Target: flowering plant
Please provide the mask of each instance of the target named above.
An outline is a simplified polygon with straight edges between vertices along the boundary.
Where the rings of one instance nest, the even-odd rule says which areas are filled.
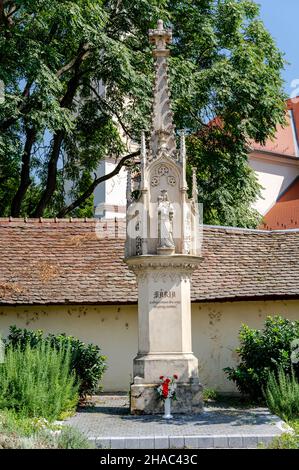
[[[178,378],[179,377],[175,374],[171,377],[173,378],[161,376],[160,377],[161,384],[157,387],[157,390],[161,398],[164,399],[171,398],[175,400],[176,398],[176,382]]]

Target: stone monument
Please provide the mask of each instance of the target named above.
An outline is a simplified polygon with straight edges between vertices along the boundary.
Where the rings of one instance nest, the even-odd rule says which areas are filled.
[[[137,277],[138,287],[138,323],[139,333],[138,352],[133,363],[133,382],[131,386],[131,414],[145,414],[162,413],[163,404],[156,391],[160,376],[169,376],[178,375],[177,392],[177,400],[173,402],[172,411],[176,413],[194,413],[202,410],[202,389],[198,375],[198,359],[192,354],[191,333],[191,311],[190,288],[191,276],[201,259],[199,255],[199,229],[197,207],[197,188],[194,182],[192,200],[187,197],[185,139],[181,134],[180,150],[177,147],[168,87],[167,60],[169,53],[166,45],[171,42],[171,31],[164,29],[163,22],[159,19],[157,29],[149,31],[149,38],[154,47],[153,53],[155,60],[155,80],[151,135],[148,150],[144,133],[141,139],[141,175],[138,199],[132,199],[131,178],[129,173],[127,189],[127,236],[125,261]]]

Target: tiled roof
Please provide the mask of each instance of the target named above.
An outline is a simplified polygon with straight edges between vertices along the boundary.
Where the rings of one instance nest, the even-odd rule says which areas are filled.
[[[263,225],[261,228],[268,230],[294,229],[299,227],[299,177],[297,177],[286,190],[278,199],[274,205],[267,213],[263,218]]]
[[[268,139],[264,145],[259,144],[253,141],[252,145],[254,150],[259,150],[266,152],[276,153],[280,155],[285,155],[290,156],[297,157],[297,149],[299,144],[298,140],[299,136],[299,97],[292,99],[288,99],[286,102],[286,125],[284,126],[278,125],[274,139]],[[291,115],[289,114],[291,111]]]
[[[105,223],[92,220],[61,220],[57,221],[44,219],[41,223],[37,220],[0,219],[0,304],[113,304],[137,302],[137,292],[135,278],[123,262],[124,240],[121,236],[124,230],[123,221],[118,224],[110,223],[111,231]],[[203,241],[203,261],[193,276],[192,289],[192,301],[202,301],[271,298],[292,298],[299,297],[299,231],[277,231],[273,232],[211,227],[205,226]]]

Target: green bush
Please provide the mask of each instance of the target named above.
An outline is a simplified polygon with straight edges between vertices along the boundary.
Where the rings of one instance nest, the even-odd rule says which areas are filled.
[[[67,336],[63,334],[56,335],[50,334],[44,338],[43,330],[30,331],[30,330],[17,328],[16,326],[11,326],[9,335],[6,341],[6,346],[19,347],[23,349],[29,344],[33,348],[38,346],[44,340],[50,344],[52,348],[59,350],[67,346],[70,348],[71,360],[71,368],[75,371],[77,380],[79,384],[79,392],[81,399],[98,391],[100,381],[106,368],[106,357],[100,354],[100,349],[97,345],[87,344],[72,336]]]
[[[204,401],[208,401],[210,400],[214,401],[217,400],[218,396],[218,392],[215,390],[211,388],[204,388],[202,393],[202,397]]]
[[[65,426],[62,430],[57,439],[56,447],[59,449],[88,449],[93,448],[92,444],[89,441],[81,432],[76,429],[69,426]]]
[[[284,371],[283,367],[279,366],[277,373],[276,371],[269,372],[267,384],[264,393],[267,405],[271,411],[281,417],[283,420],[288,421],[294,419],[299,418],[299,383],[295,376],[293,368],[290,375]]]
[[[6,348],[5,358],[5,362],[0,365],[0,409],[12,409],[24,416],[35,417],[43,417],[50,420],[58,419],[63,411],[75,409],[79,399],[78,390],[75,379],[75,373],[71,371],[70,362],[71,357],[69,348],[61,348],[59,351],[51,347],[49,343],[42,341],[33,348],[28,344],[23,348],[19,345],[14,348],[11,345]]]
[[[224,369],[229,379],[235,382],[239,391],[243,394],[248,395],[253,401],[261,401],[264,399],[263,394],[263,389],[266,385],[269,372],[276,370],[280,365],[286,373],[291,373],[291,342],[299,337],[299,321],[291,321],[278,316],[266,318],[264,330],[251,329],[246,325],[242,325],[239,336],[241,344],[237,351],[241,360],[240,364],[235,368],[228,367]],[[295,364],[294,369],[295,375],[299,378],[299,364]]]
[[[275,437],[271,443],[267,446],[267,448],[272,449],[299,449],[299,420],[297,420],[289,422],[289,424],[294,431],[293,433],[287,432],[282,434],[282,435]]]

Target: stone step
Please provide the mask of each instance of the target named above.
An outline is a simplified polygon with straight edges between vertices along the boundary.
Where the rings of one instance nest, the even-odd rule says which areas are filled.
[[[157,436],[103,437],[89,437],[89,439],[97,448],[108,449],[204,449],[231,448],[235,449],[246,448],[257,448],[263,445],[266,446],[270,444],[277,435],[275,432],[271,434],[246,434],[241,435],[235,434],[221,435],[169,436]]]

